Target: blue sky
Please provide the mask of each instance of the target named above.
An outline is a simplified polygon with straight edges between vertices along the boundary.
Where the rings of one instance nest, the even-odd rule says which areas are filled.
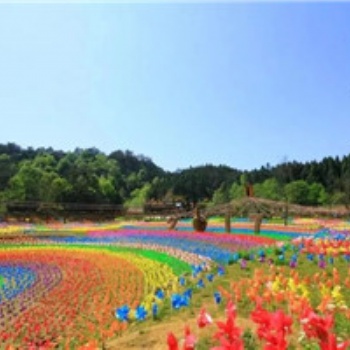
[[[120,149],[146,155],[163,168],[171,170],[204,164],[224,164],[241,169],[252,169],[268,163],[273,165],[285,160],[319,160],[326,156],[342,156],[350,152],[350,3],[276,3],[254,4],[234,3],[152,4],[0,5],[0,143],[14,142],[24,147],[51,147],[70,151],[77,147],[96,147],[107,153]]]

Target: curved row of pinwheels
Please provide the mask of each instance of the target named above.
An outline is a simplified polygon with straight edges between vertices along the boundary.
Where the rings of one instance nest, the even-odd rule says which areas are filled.
[[[126,327],[125,323],[120,322],[115,318],[114,311],[118,305],[125,304],[134,309],[138,309],[138,317],[141,317],[142,308],[147,309],[149,303],[158,289],[169,293],[176,288],[178,277],[170,266],[177,261],[173,258],[165,262],[158,262],[155,258],[164,259],[165,254],[153,252],[153,260],[133,251],[118,251],[109,247],[35,246],[20,247],[10,246],[0,248],[0,273],[3,282],[0,288],[0,341],[5,347],[15,344],[21,348],[36,348],[49,349],[59,345],[77,347],[85,343],[92,338],[101,343],[118,334]]]

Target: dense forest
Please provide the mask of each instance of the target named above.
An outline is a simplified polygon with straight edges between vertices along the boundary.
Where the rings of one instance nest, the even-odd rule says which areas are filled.
[[[142,155],[136,155],[129,151],[115,151],[107,155],[95,148],[83,149],[79,148],[70,153],[50,148],[24,149],[14,143],[0,144],[0,195],[1,211],[6,211],[6,203],[21,202],[105,204],[122,205],[127,208],[140,207],[149,202],[157,203],[196,203],[201,202],[212,206],[245,196],[244,185],[253,184],[254,196],[276,200],[287,200],[292,203],[307,205],[350,205],[350,154],[341,158],[337,157],[327,157],[322,160],[303,163],[297,162],[285,162],[273,167],[268,164],[252,171],[243,171],[225,166],[204,165],[174,172],[164,171],[149,158]]]

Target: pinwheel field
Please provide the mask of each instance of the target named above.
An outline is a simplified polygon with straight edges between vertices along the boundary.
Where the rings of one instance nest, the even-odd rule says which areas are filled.
[[[0,340],[2,349],[221,349],[347,349],[350,341],[350,222],[335,220],[295,219],[287,227],[275,222],[263,222],[261,235],[255,235],[248,220],[235,220],[231,233],[224,233],[222,219],[212,218],[205,233],[193,232],[190,221],[180,222],[176,231],[168,231],[163,222],[118,222],[99,224],[6,225],[0,226]]]

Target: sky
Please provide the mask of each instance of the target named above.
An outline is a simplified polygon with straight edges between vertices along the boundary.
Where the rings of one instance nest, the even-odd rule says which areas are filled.
[[[243,170],[295,160],[302,161],[320,160],[326,156],[342,156],[350,153],[350,3],[285,3],[277,2],[255,3],[230,2],[162,3],[153,2],[140,4],[111,3],[99,4],[0,4],[0,143],[14,142],[22,147],[49,147],[69,151],[79,148],[95,147],[106,153],[121,149],[148,156],[158,165],[169,171],[206,164],[222,164]]]

